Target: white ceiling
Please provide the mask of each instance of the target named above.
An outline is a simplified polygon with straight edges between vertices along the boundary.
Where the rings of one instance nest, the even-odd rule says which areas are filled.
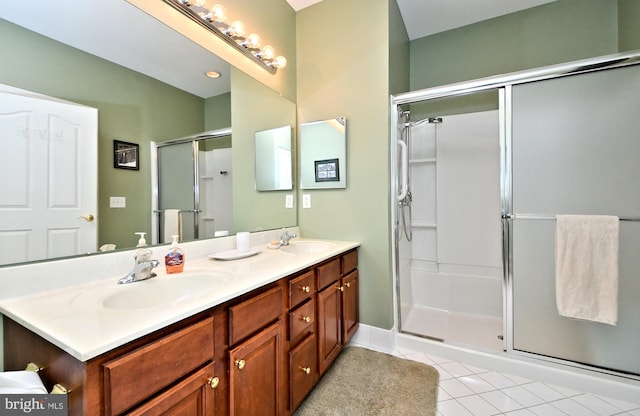
[[[86,0],[15,0],[4,2],[0,10],[0,17],[46,36],[160,80],[195,95],[205,98],[229,91],[229,68],[228,64],[130,4],[124,0],[107,0],[91,1],[89,6]],[[414,39],[543,4],[554,0],[397,0],[410,38]],[[314,4],[322,0],[286,0],[296,11]],[[219,79],[206,78],[203,73],[208,70],[218,70],[224,76]]]

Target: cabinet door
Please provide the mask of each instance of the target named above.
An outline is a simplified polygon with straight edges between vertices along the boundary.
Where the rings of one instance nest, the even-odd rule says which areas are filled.
[[[318,350],[319,368],[320,376],[324,373],[341,351],[341,292],[337,282],[318,293],[317,302],[318,313],[316,318],[318,322]]]
[[[358,272],[357,270],[342,278],[342,286],[343,290],[342,295],[342,343],[347,344],[358,329],[359,321],[359,301]]]
[[[283,333],[283,326],[281,320],[260,332],[256,335],[229,351],[229,399],[230,415],[272,416],[282,414],[282,386],[286,384],[282,377]]]
[[[213,389],[217,387],[217,380],[214,374],[214,364],[211,363],[194,374],[152,400],[146,403],[134,411],[129,413],[130,416],[152,416],[156,415],[171,416],[189,415],[196,416],[214,416],[214,393]]]

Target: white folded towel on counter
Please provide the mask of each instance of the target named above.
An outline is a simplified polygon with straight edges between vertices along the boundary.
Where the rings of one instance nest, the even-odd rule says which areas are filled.
[[[618,315],[618,286],[619,218],[614,216],[594,215],[558,215],[556,220],[556,302],[559,314],[566,317],[595,321],[616,326]]]
[[[7,371],[5,372],[0,372],[0,394],[46,394],[48,393],[37,372],[31,371]]]

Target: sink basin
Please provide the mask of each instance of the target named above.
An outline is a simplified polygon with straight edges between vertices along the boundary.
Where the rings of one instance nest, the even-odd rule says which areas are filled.
[[[326,251],[334,247],[333,243],[321,241],[311,241],[300,240],[296,241],[291,241],[288,246],[282,246],[281,249],[282,251],[293,254],[307,254],[318,253]]]
[[[85,305],[93,301],[95,305],[101,305],[105,308],[119,310],[129,310],[168,307],[202,296],[224,285],[232,278],[231,273],[218,271],[188,271],[179,274],[156,277],[148,280],[121,285],[110,286],[106,295],[100,295],[105,291],[92,291],[76,299],[77,305]]]

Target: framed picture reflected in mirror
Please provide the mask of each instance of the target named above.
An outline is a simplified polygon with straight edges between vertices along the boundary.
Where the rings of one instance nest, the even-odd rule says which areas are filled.
[[[118,140],[114,140],[113,144],[114,152],[114,168],[133,170],[139,170],[139,145],[135,143],[126,142]]]

